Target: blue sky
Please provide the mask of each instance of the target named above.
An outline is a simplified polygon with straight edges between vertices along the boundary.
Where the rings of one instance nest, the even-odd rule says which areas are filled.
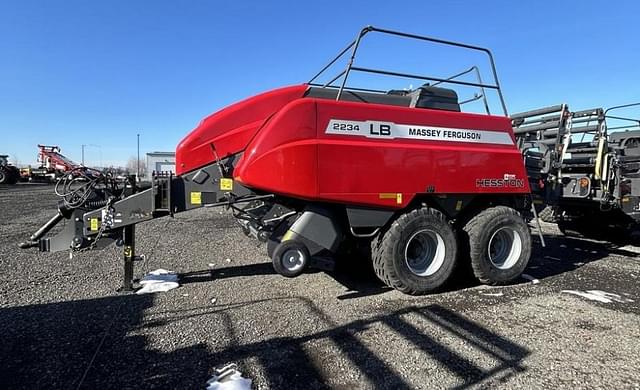
[[[82,144],[88,145],[85,157],[87,164],[123,164],[136,153],[136,133],[141,132],[141,152],[174,150],[176,144],[205,116],[241,98],[279,86],[305,82],[366,24],[485,46],[493,51],[510,113],[566,101],[575,109],[640,101],[640,42],[638,28],[640,2],[553,1],[545,2],[495,1],[317,1],[255,2],[200,0],[186,1],[57,1],[3,0],[0,5],[0,150],[24,164],[34,162],[38,143],[59,144],[68,157],[80,161]],[[371,38],[361,60],[367,64],[426,74],[450,75],[483,59],[471,58],[445,50],[425,52],[398,43]],[[391,87],[409,87],[409,82],[399,81]]]

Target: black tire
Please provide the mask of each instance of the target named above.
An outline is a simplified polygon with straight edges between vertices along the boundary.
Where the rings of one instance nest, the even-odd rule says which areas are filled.
[[[311,257],[308,248],[302,243],[295,240],[289,240],[278,244],[273,253],[272,260],[273,266],[276,272],[286,277],[294,277],[298,276],[304,272],[308,266]],[[292,261],[293,258],[296,261]]]
[[[19,178],[19,172],[16,167],[11,166],[8,166],[4,167],[0,167],[0,184],[16,184]]]
[[[469,256],[474,274],[479,281],[485,284],[494,285],[506,284],[518,278],[527,266],[531,253],[531,238],[529,228],[517,211],[505,206],[496,206],[482,211],[470,220],[463,229],[468,237]]]
[[[421,208],[405,213],[395,220],[387,230],[378,234],[371,244],[373,265],[376,275],[387,285],[404,293],[415,295],[424,294],[438,290],[448,281],[456,265],[457,253],[457,243],[456,236],[442,213],[434,209],[428,208]]]

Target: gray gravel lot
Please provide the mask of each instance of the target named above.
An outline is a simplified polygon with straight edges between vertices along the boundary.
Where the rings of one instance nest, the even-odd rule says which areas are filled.
[[[139,253],[147,254],[147,263],[137,263],[136,274],[162,267],[180,272],[182,286],[165,294],[141,295],[115,293],[121,282],[121,252],[116,247],[70,256],[66,253],[42,254],[34,250],[20,251],[16,246],[54,213],[56,200],[51,186],[0,187],[0,328],[4,337],[0,346],[0,388],[203,388],[215,367],[234,361],[257,388],[295,389],[328,388],[348,389],[361,388],[640,388],[640,248],[564,237],[551,224],[543,226],[548,247],[542,250],[536,238],[535,252],[526,273],[541,281],[535,284],[524,279],[515,285],[491,288],[462,281],[444,293],[413,298],[385,288],[357,259],[332,271],[315,270],[292,280],[275,275],[262,245],[245,237],[229,215],[217,209],[204,209],[140,225],[137,232]],[[600,290],[621,295],[627,302],[602,303],[566,293],[561,290]],[[215,271],[209,272],[209,263],[215,263]]]

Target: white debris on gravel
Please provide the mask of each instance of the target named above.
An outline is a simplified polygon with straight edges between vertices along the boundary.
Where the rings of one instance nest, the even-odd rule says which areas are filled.
[[[175,272],[162,269],[158,269],[150,272],[143,277],[140,282],[142,288],[135,292],[137,294],[143,294],[161,292],[165,292],[179,287],[178,276]]]
[[[505,295],[501,292],[494,293],[484,292],[481,291],[480,293],[481,295],[497,297],[498,297]]]
[[[622,297],[618,294],[610,293],[599,290],[589,290],[585,291],[569,290],[562,290],[563,293],[567,293],[583,297],[592,300],[604,303],[609,303],[613,302],[626,303],[634,302],[633,300],[628,298]]]
[[[243,378],[240,371],[238,371],[235,364],[230,364],[220,369],[216,369],[213,377],[207,381],[207,385],[206,390],[250,390],[252,382],[251,379]]]
[[[638,254],[640,254],[640,247],[632,245],[625,245],[627,246],[622,246],[617,249],[622,250]]]
[[[522,274],[521,276],[525,279],[529,280],[533,284],[537,284],[541,282],[536,278],[530,275],[526,274]]]

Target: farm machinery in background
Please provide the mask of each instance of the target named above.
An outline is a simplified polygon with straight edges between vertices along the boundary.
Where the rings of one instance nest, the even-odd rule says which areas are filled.
[[[40,165],[36,168],[28,167],[20,169],[21,181],[47,182],[54,183],[64,175],[82,166],[74,162],[62,154],[59,146],[42,145],[38,145],[38,152],[37,161]]]
[[[574,149],[573,162],[566,157],[557,168],[557,157],[549,157],[567,142],[560,126],[553,141],[545,131],[554,127],[535,128],[532,120],[557,111],[538,110],[509,118],[491,52],[485,48],[368,26],[308,83],[268,91],[231,105],[204,119],[176,148],[176,175],[156,176],[145,188],[132,179],[123,184],[84,168],[77,169],[87,174],[81,182],[66,174],[57,187],[61,200],[58,213],[19,247],[36,247],[43,251],[85,251],[114,243],[123,246],[125,290],[133,288],[133,266],[135,259],[135,224],[204,207],[225,207],[231,210],[245,234],[264,242],[276,272],[289,277],[302,274],[313,256],[350,260],[356,252],[369,258],[378,277],[386,284],[408,294],[424,294],[443,288],[458,266],[470,267],[479,281],[489,284],[506,284],[518,278],[527,265],[531,252],[531,237],[527,221],[537,220],[534,200],[545,202],[556,194],[548,183],[557,182],[556,170],[563,169],[559,188],[571,188],[567,174],[580,172],[582,155]],[[467,50],[487,56],[493,82],[483,83],[478,67],[444,78],[363,67],[355,64],[361,40],[372,33]],[[349,85],[349,76],[355,73],[416,80],[428,83],[410,90],[382,90]],[[588,194],[617,163],[601,158],[597,164],[600,177],[575,177],[577,195]],[[346,67],[325,82],[317,81],[346,54]],[[459,101],[457,92],[442,85],[477,89],[472,98]],[[485,113],[461,112],[464,105],[482,99]],[[494,91],[502,114],[491,114],[486,92]],[[45,237],[54,226],[64,220],[64,228],[54,236]],[[557,110],[562,123],[570,120],[564,105]],[[602,198],[611,193],[611,180],[605,180]],[[475,73],[478,81],[464,81],[459,77]],[[546,117],[537,125],[550,126]],[[192,240],[216,237],[188,237]],[[543,168],[532,170],[532,164]]]
[[[563,233],[571,235],[577,234],[590,238],[612,240],[634,240],[640,232],[640,135],[640,118],[616,115],[620,110],[640,107],[640,103],[632,103],[607,109],[597,108],[570,112],[569,105],[563,104],[539,109],[511,116],[518,145],[523,151],[531,189],[536,202],[543,209],[540,214],[544,221],[556,223]]]
[[[20,170],[16,167],[8,162],[8,155],[0,155],[0,184],[15,184],[20,178]]]

